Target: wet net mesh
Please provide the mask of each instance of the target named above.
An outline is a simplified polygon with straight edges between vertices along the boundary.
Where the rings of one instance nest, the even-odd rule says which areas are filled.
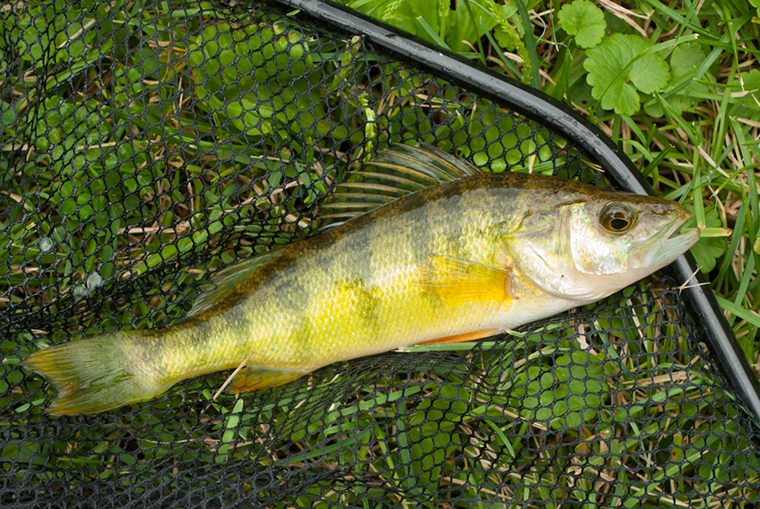
[[[375,507],[419,505],[445,507],[754,507],[758,499],[757,431],[733,397],[680,302],[677,285],[664,274],[651,277],[602,302],[479,343],[418,347],[330,366],[292,384],[239,397],[226,393],[211,400],[229,372],[188,380],[152,401],[93,416],[53,418],[43,412],[55,394],[45,380],[19,367],[19,362],[38,349],[116,329],[157,328],[181,321],[212,273],[241,259],[314,232],[319,223],[319,202],[349,170],[391,142],[414,141],[438,145],[493,171],[529,171],[602,182],[600,170],[558,134],[463,89],[386,56],[358,34],[344,33],[272,5],[142,1],[82,2],[0,2],[0,405],[0,507]]]

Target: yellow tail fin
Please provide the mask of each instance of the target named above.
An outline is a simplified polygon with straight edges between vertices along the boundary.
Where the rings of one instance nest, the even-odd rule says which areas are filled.
[[[55,415],[69,415],[98,413],[129,404],[150,399],[169,387],[158,387],[143,374],[144,370],[135,370],[129,363],[128,346],[131,342],[125,333],[115,333],[59,345],[34,353],[22,362],[23,366],[46,377],[58,391],[58,396],[54,403],[49,407],[48,412]]]

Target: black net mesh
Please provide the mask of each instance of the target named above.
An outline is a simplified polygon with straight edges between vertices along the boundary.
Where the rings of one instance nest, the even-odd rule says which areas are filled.
[[[410,140],[434,144],[496,171],[529,171],[595,181],[602,174],[560,135],[479,97],[382,54],[358,34],[344,33],[269,5],[134,1],[84,2],[53,1],[0,2],[0,337],[3,361],[0,382],[0,506],[5,507],[339,507],[428,506],[445,507],[754,507],[758,499],[757,431],[734,399],[679,301],[679,289],[666,277],[654,276],[598,304],[475,343],[409,349],[327,367],[304,379],[272,390],[211,399],[229,372],[190,380],[149,402],[94,416],[54,418],[44,413],[54,394],[44,379],[21,368],[19,362],[40,348],[122,328],[157,328],[181,321],[210,274],[243,258],[315,231],[319,201],[349,169],[389,143]]]

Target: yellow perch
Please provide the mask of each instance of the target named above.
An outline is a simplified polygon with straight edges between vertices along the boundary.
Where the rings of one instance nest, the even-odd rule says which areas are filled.
[[[489,336],[605,297],[672,262],[698,240],[699,230],[679,233],[691,213],[675,202],[612,191],[563,179],[513,173],[485,174],[470,164],[431,146],[415,147],[397,145],[348,179],[325,203],[322,216],[327,225],[322,233],[223,270],[213,280],[217,289],[200,297],[184,322],[161,330],[124,331],[54,346],[31,355],[22,365],[47,377],[59,392],[48,412],[55,414],[94,413],[153,398],[183,379],[246,365],[233,379],[230,390],[240,392],[284,384],[328,364],[421,343],[465,341]]]

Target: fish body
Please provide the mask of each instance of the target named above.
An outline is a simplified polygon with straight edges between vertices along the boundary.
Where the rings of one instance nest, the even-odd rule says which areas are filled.
[[[377,207],[359,201],[361,214],[320,234],[228,268],[216,277],[217,289],[201,298],[184,322],[161,330],[120,332],[60,345],[33,354],[23,364],[49,377],[60,393],[49,411],[55,414],[93,413],[152,398],[185,378],[243,366],[230,386],[236,392],[269,387],[285,383],[328,364],[426,342],[464,341],[488,336],[603,298],[671,262],[697,240],[699,231],[677,232],[691,214],[677,203],[606,190],[568,180],[534,175],[483,173],[463,161],[433,148],[399,147],[382,155],[379,163],[397,183],[400,175],[418,184],[399,183],[403,196]],[[355,192],[333,205],[349,216]],[[381,189],[386,184],[367,184],[364,189]],[[419,185],[420,181],[434,181],[435,185]]]

